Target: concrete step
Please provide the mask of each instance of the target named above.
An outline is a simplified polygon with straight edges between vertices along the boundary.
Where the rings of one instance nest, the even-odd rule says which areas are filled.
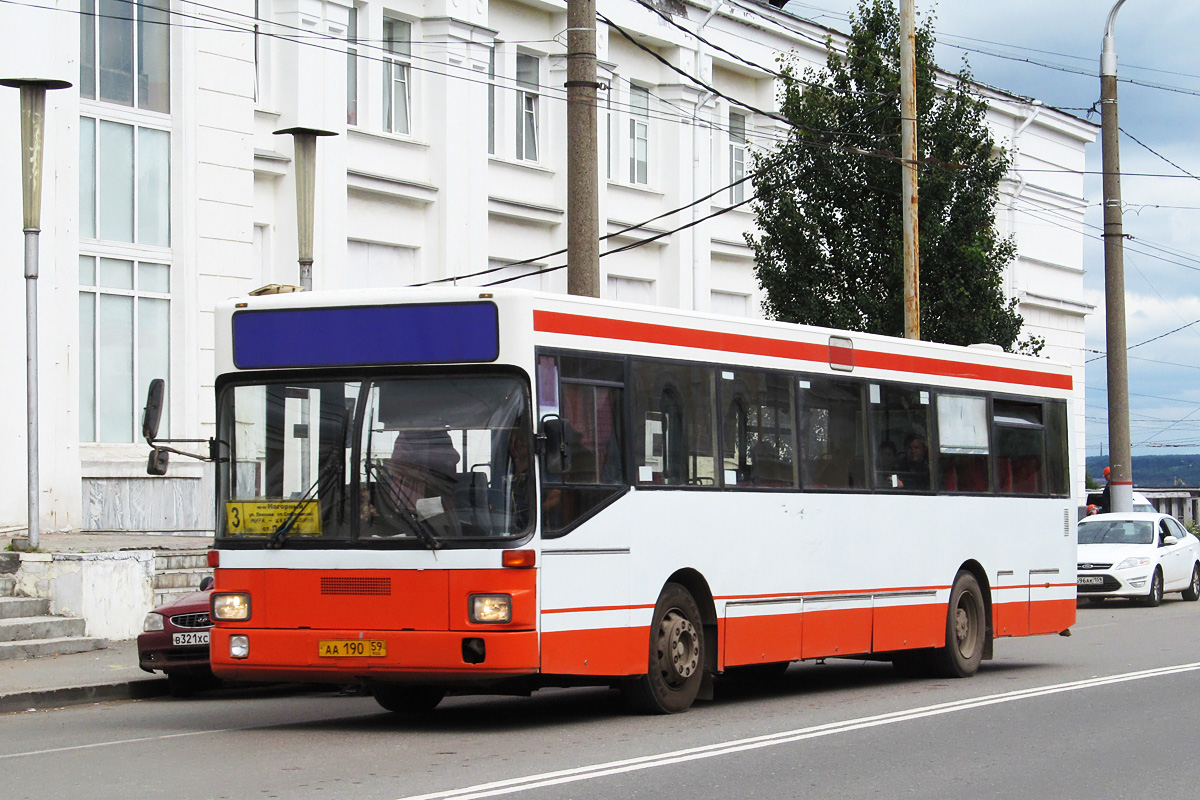
[[[15,589],[16,581],[15,576],[8,574],[0,574],[0,597],[8,597],[12,596]]]
[[[199,585],[202,579],[212,574],[212,570],[206,566],[202,569],[189,570],[191,569],[156,571],[154,578],[154,590],[177,590],[185,593],[199,591]]]
[[[36,617],[49,615],[49,600],[42,598],[0,596],[0,620],[24,617]]]
[[[43,657],[105,649],[108,645],[107,640],[93,637],[56,637],[54,638],[0,642],[0,659],[17,659]]]
[[[19,617],[0,620],[0,642],[13,642],[40,639],[57,639],[83,637],[86,631],[86,623],[82,618],[49,616],[34,616],[30,617]]]
[[[156,572],[163,572],[173,570],[208,570],[207,557],[207,550],[191,550],[187,551],[173,551],[169,553],[159,553],[155,555],[155,566]]]

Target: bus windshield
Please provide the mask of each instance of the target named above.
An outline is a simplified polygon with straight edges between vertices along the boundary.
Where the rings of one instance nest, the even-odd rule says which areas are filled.
[[[528,393],[523,382],[512,376],[430,376],[344,380],[301,380],[234,384],[222,391],[217,428],[223,451],[218,470],[222,518],[218,522],[218,539],[261,542],[266,547],[344,544],[348,546],[409,546],[433,548],[473,545],[523,536],[531,529],[532,449]]]

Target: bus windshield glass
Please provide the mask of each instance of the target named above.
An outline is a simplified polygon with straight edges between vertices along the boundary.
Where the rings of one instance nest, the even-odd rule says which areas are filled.
[[[218,470],[222,518],[218,522],[219,538],[261,542],[268,547],[302,547],[307,543],[367,546],[462,547],[520,537],[531,530],[532,444],[525,383],[507,375],[435,376],[231,384],[221,394],[218,425],[223,457]]]

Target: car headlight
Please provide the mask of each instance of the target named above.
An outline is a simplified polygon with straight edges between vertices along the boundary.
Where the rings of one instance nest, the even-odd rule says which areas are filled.
[[[150,612],[145,617],[143,625],[143,631],[148,632],[159,631],[164,630],[164,616],[156,612]]]
[[[470,620],[474,623],[500,624],[510,622],[512,618],[512,607],[511,596],[506,594],[479,594],[470,596]]]
[[[1147,565],[1151,563],[1151,559],[1147,557],[1130,557],[1125,559],[1116,565],[1115,570],[1121,570]]]
[[[250,619],[250,595],[246,593],[213,593],[211,600],[212,619],[226,621],[242,621]]]

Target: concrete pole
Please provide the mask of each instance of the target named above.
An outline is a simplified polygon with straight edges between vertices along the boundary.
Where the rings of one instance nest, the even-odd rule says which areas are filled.
[[[1120,174],[1118,110],[1117,99],[1117,59],[1113,37],[1115,17],[1125,0],[1118,0],[1109,14],[1103,41],[1100,67],[1103,182],[1107,375],[1110,466],[1110,510],[1114,512],[1132,511],[1132,477],[1129,415],[1125,295],[1123,265],[1123,231]]]
[[[569,294],[594,297],[599,297],[598,146],[597,126],[596,7],[595,0],[568,0],[567,5],[567,145],[568,194],[567,201],[567,281]]]
[[[320,136],[334,136],[334,132],[311,128],[295,127],[275,131],[275,135],[292,135],[294,143],[293,156],[296,178],[299,284],[305,291],[311,291],[313,287],[312,276],[315,203],[316,139]]]
[[[915,21],[914,0],[899,0],[900,39],[901,130],[904,303],[904,316],[905,338],[920,339],[918,205],[916,76],[915,61]]]
[[[0,79],[0,84],[20,89],[21,158],[22,172],[24,251],[24,274],[26,282],[27,390],[27,422],[28,534],[26,539],[14,539],[12,543],[15,550],[35,550],[39,547],[40,521],[39,434],[38,417],[39,395],[38,354],[37,290],[43,156],[44,150],[44,117],[46,90],[69,88],[71,84],[62,80],[19,79]]]

